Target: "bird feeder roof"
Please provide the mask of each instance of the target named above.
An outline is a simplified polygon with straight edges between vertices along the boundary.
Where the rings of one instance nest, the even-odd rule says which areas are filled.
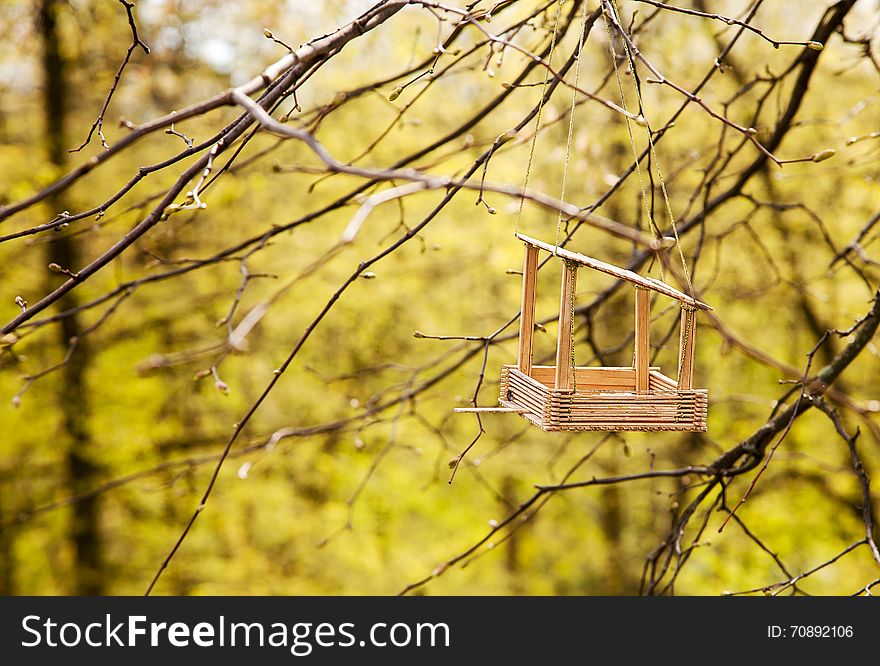
[[[637,287],[657,292],[677,300],[689,306],[706,311],[714,309],[709,305],[692,297],[657,279],[642,276],[634,272],[573,251],[544,242],[522,234],[516,234],[518,238],[524,243],[547,251],[559,257],[610,275],[633,284]]]

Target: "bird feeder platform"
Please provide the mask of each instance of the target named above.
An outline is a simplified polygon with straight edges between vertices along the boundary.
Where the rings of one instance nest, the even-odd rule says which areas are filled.
[[[499,408],[488,409],[518,414],[531,423],[547,431],[706,431],[707,390],[692,388],[696,312],[713,308],[663,282],[517,233],[525,248],[518,364],[503,366],[501,374]],[[582,266],[608,274],[635,285],[635,346],[634,361],[632,367],[576,367],[573,362],[573,318],[577,269]],[[558,342],[555,366],[532,365],[536,279],[539,250],[549,251],[563,262]],[[650,295],[652,291],[680,301],[682,309],[678,376],[675,380],[649,365]]]

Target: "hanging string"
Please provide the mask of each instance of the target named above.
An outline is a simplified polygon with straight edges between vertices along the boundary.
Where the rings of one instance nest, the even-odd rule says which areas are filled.
[[[631,114],[629,110],[620,73],[617,54],[608,17],[608,9],[604,6],[603,19],[607,35],[619,94],[622,106],[626,112],[625,116],[625,122],[633,156],[641,193],[641,197],[648,222],[648,228],[654,241],[658,241],[661,234],[653,215],[652,208],[649,203],[646,185],[640,162],[639,155],[630,119]],[[665,270],[662,262],[660,262],[661,279],[665,280]],[[644,119],[640,103],[640,118]]]
[[[680,387],[682,373],[684,366],[686,354],[691,342],[690,339],[690,332],[693,326],[693,318],[695,317],[696,307],[682,303],[681,308],[685,318],[683,325],[682,337],[680,345],[679,356],[677,383]]]
[[[566,146],[563,168],[560,201],[565,202],[567,175],[570,159],[573,140],[574,124],[577,102],[577,90],[579,85],[580,69],[586,29],[587,11],[587,0],[582,2],[582,21],[575,62],[575,76],[572,91]],[[565,263],[570,277],[569,322],[568,339],[574,341],[575,299],[575,290],[577,270],[580,266],[575,262],[566,259]],[[577,388],[576,365],[573,341],[570,347],[570,355],[569,362],[571,370],[571,389],[576,392]],[[557,214],[556,230],[554,244],[554,254],[558,252],[563,214],[561,210]]]
[[[616,0],[603,0],[603,4],[606,10],[603,15],[608,33],[615,70],[622,96],[623,92],[616,55],[611,34],[608,16],[610,14],[616,28],[620,31],[626,54],[635,82],[634,86],[639,107],[640,117],[643,119],[651,157],[655,165],[666,210],[673,232],[689,294],[693,295],[693,286],[678,231],[668,192],[653,138],[653,132],[645,114],[643,100],[637,76],[635,59],[628,39],[624,32],[617,7]],[[642,182],[642,192],[643,200],[648,211],[652,235],[656,239],[655,231],[656,223],[650,213],[647,201],[647,193]],[[631,143],[636,159],[636,165],[641,183],[641,171],[639,167],[639,161],[628,116],[626,121],[630,136]],[[663,267],[661,261],[661,277],[663,272]]]
[[[566,149],[563,167],[560,201],[565,202],[567,179],[567,173],[569,165],[573,138],[574,124],[582,54],[586,29],[587,13],[587,0],[582,2],[582,20],[578,47],[575,64],[575,71],[574,86],[572,87],[571,104],[566,145]],[[554,254],[558,250],[563,216],[562,210],[558,211],[554,247]]]
[[[532,166],[544,107],[546,98],[546,93],[550,78],[550,68],[546,67],[545,73],[538,110],[536,115],[535,128],[532,139],[530,149],[518,211],[515,227],[515,236],[518,235],[520,223],[524,208],[525,196],[529,182],[530,173]],[[557,9],[548,57],[548,64],[552,66],[552,60],[556,45],[559,25],[562,8],[567,0],[560,0]]]
[[[577,389],[576,364],[574,349],[574,324],[576,311],[575,302],[575,296],[577,272],[580,264],[568,259],[564,259],[569,277],[569,291],[571,295],[569,301],[569,328],[568,337],[571,342],[570,347],[570,356],[569,360],[571,371],[570,389],[576,393]]]

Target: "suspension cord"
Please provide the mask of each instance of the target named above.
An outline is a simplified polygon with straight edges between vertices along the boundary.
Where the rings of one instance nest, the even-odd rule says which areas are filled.
[[[581,63],[587,19],[587,0],[583,0],[582,7],[582,20],[578,47],[575,64],[575,73],[574,86],[572,87],[571,104],[563,169],[560,201],[565,202],[567,179],[567,172],[569,167],[573,137]],[[554,244],[555,252],[559,247],[561,228],[563,215],[561,209],[557,216],[556,232]]]
[[[578,263],[568,259],[564,259],[569,277],[569,286],[570,298],[568,303],[569,313],[569,328],[568,335],[571,342],[570,347],[570,355],[568,360],[571,370],[570,389],[576,392],[577,390],[576,365],[574,347],[574,336],[576,305],[575,307],[576,295],[575,291],[576,283],[577,271],[579,267]]]
[[[680,387],[682,373],[684,366],[685,358],[689,347],[692,342],[690,339],[690,332],[693,326],[693,319],[695,316],[696,308],[682,302],[681,307],[685,319],[682,326],[682,337],[680,345],[679,356],[677,383]]]
[[[608,16],[609,8],[603,1],[603,21],[605,26],[619,94],[622,106],[626,112],[625,121],[641,193],[641,199],[644,207],[649,230],[653,240],[658,241],[660,236],[662,235],[653,215],[652,208],[649,204],[647,189],[635,141],[634,133],[631,123],[629,110],[620,72],[617,52],[614,45],[614,41]],[[665,270],[662,262],[659,264],[661,279],[665,280]],[[646,122],[639,101],[640,120]]]
[[[693,285],[681,243],[667,188],[654,142],[652,129],[646,116],[637,73],[635,59],[629,41],[620,21],[616,0],[602,0],[605,11],[603,13],[620,94],[625,110],[627,110],[610,24],[613,23],[616,29],[620,32],[629,65],[632,71],[640,115],[645,127],[651,158],[655,165],[666,211],[671,225],[689,294],[693,295]],[[629,117],[625,117],[642,192],[642,196],[653,238],[657,240],[659,230],[651,212],[639,162],[638,152],[635,143]],[[663,265],[660,261],[661,277],[663,274]]]
[[[545,68],[545,75],[541,90],[541,96],[535,122],[535,128],[532,139],[530,149],[518,211],[515,229],[515,235],[518,234],[524,207],[525,197],[529,182],[530,173],[532,166],[544,107],[546,98],[546,92],[549,84],[550,76],[550,67]],[[562,8],[566,0],[560,0],[557,9],[548,57],[548,64],[552,66],[552,60],[556,45],[559,25]]]

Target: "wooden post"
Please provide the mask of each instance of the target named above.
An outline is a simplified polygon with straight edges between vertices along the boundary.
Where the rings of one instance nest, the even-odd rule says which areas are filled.
[[[533,341],[535,310],[535,301],[538,255],[538,248],[529,244],[525,244],[525,250],[522,287],[522,298],[520,320],[518,367],[520,371],[527,375],[531,374],[533,355]]]
[[[635,351],[634,358],[635,380],[635,391],[640,392],[647,392],[649,388],[649,367],[650,351],[649,347],[650,341],[650,292],[646,289],[636,287],[635,292]]]
[[[572,328],[572,315],[576,286],[577,264],[563,260],[563,266],[561,284],[560,308],[556,365],[555,389],[568,390],[572,388],[573,367],[572,356],[573,351]]]
[[[696,315],[695,311],[686,307],[682,307],[681,314],[680,349],[680,353],[678,379],[678,386],[679,390],[690,390],[692,387],[692,378],[694,359],[696,323]]]

